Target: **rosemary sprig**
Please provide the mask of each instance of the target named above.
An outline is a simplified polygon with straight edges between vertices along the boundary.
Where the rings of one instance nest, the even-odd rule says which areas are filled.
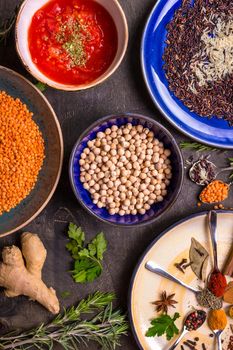
[[[0,43],[3,42],[6,44],[6,41],[12,30],[14,26],[17,16],[18,11],[21,4],[21,1],[20,4],[16,6],[14,11],[12,15],[7,19],[1,23],[1,20],[0,23]]]
[[[179,143],[181,144],[180,145],[181,149],[191,150],[202,151],[219,151],[219,149],[209,146],[200,143],[194,142],[189,142],[183,141]]]
[[[114,293],[105,293],[98,292],[82,300],[75,308],[74,306],[69,309],[64,309],[64,313],[59,315],[50,323],[46,325],[42,324],[37,328],[18,334],[7,334],[0,337],[0,349],[28,350],[34,347],[38,349],[47,349],[52,350],[55,342],[59,344],[66,350],[78,350],[81,342],[87,346],[89,341],[94,341],[100,345],[105,350],[111,350],[115,349],[117,345],[120,345],[119,340],[120,336],[127,334],[128,326],[125,316],[118,310],[113,310],[112,303],[115,297]],[[82,319],[83,314],[89,314],[88,319]]]

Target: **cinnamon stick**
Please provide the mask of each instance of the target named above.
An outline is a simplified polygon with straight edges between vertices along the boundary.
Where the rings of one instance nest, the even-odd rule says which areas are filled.
[[[223,274],[233,277],[233,248],[232,248],[229,254],[225,265],[223,270]]]

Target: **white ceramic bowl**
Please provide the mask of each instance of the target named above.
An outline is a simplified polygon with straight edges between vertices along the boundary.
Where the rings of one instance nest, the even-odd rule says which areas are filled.
[[[21,6],[18,15],[16,23],[16,45],[17,51],[26,69],[38,80],[54,88],[62,90],[73,91],[81,90],[93,87],[101,83],[111,76],[119,66],[125,54],[128,43],[128,27],[126,18],[123,10],[117,0],[94,0],[100,4],[109,12],[113,19],[117,29],[118,39],[118,46],[116,55],[112,63],[105,73],[91,83],[83,85],[71,85],[63,84],[53,81],[41,72],[33,62],[30,53],[28,43],[28,32],[32,18],[37,11],[51,0],[25,0]]]

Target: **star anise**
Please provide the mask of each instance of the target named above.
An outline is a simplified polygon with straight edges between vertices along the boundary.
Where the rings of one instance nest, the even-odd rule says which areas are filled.
[[[158,312],[162,311],[162,313],[166,313],[167,314],[169,306],[174,308],[177,307],[173,304],[177,304],[177,301],[173,300],[175,299],[171,299],[175,296],[175,294],[167,295],[167,292],[165,291],[163,291],[161,295],[161,300],[158,300],[152,303],[154,305],[156,305],[156,311]]]

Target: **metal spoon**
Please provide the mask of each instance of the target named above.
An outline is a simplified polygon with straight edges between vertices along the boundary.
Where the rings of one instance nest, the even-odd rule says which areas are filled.
[[[200,293],[200,290],[197,289],[188,285],[167,272],[154,262],[152,261],[148,261],[145,265],[146,269],[161,276],[166,278],[178,284],[195,293],[195,294]]]
[[[210,211],[208,214],[208,223],[209,229],[212,245],[213,252],[214,264],[213,270],[211,274],[214,272],[220,272],[219,267],[218,269],[218,265],[217,246],[217,236],[216,232],[217,226],[217,215],[216,211]]]
[[[203,192],[205,189],[200,193],[199,198],[199,199],[202,203],[207,204],[211,204],[220,203],[218,202],[206,202],[202,200],[201,196]],[[229,192],[230,187],[233,183],[233,181],[229,183],[225,183],[222,181],[218,181],[221,182],[221,183],[226,185],[228,186],[228,190]],[[228,192],[226,198],[221,201],[226,200],[229,194]],[[210,184],[207,185],[207,186],[208,187]]]
[[[208,214],[208,222],[209,228],[212,244],[213,253],[214,261],[214,266],[212,271],[209,276],[208,281],[210,281],[212,276],[217,274],[222,276],[222,280],[224,280],[225,278],[225,284],[227,284],[226,280],[224,274],[221,273],[218,267],[217,245],[217,236],[216,232],[217,224],[217,215],[215,211],[210,211]],[[215,294],[217,297],[221,297],[222,296],[224,292],[224,287],[222,291],[222,288],[219,295]]]
[[[200,325],[199,323],[196,328],[191,328],[188,326],[186,326],[186,323],[191,315],[191,314],[195,313],[193,312],[189,313],[186,318],[184,324],[183,329],[181,334],[175,342],[169,349],[170,350],[171,350],[175,349],[181,340],[184,336],[186,334],[191,331],[194,331],[202,326],[206,319],[206,312],[205,312],[202,310],[196,310],[196,317],[200,316],[201,313],[202,317],[200,321]]]
[[[204,186],[211,182],[221,173],[227,171],[233,170],[233,166],[222,168],[217,167],[214,163],[206,159],[200,159],[193,164],[189,170],[189,175],[190,179],[198,185]],[[195,170],[199,171],[200,166],[201,167],[203,168],[202,164],[203,160],[206,164],[208,164],[211,170],[205,169],[203,171],[207,172],[203,178],[196,179],[194,175]],[[207,180],[207,173],[209,174],[209,178]],[[206,179],[205,177],[206,175]]]
[[[223,331],[224,330],[214,330],[213,332],[216,338],[217,338],[218,350],[222,350],[222,345],[221,338]]]
[[[174,343],[168,350],[172,350],[176,348],[177,347],[179,343],[182,339],[189,331],[184,324],[182,332],[178,338]]]

